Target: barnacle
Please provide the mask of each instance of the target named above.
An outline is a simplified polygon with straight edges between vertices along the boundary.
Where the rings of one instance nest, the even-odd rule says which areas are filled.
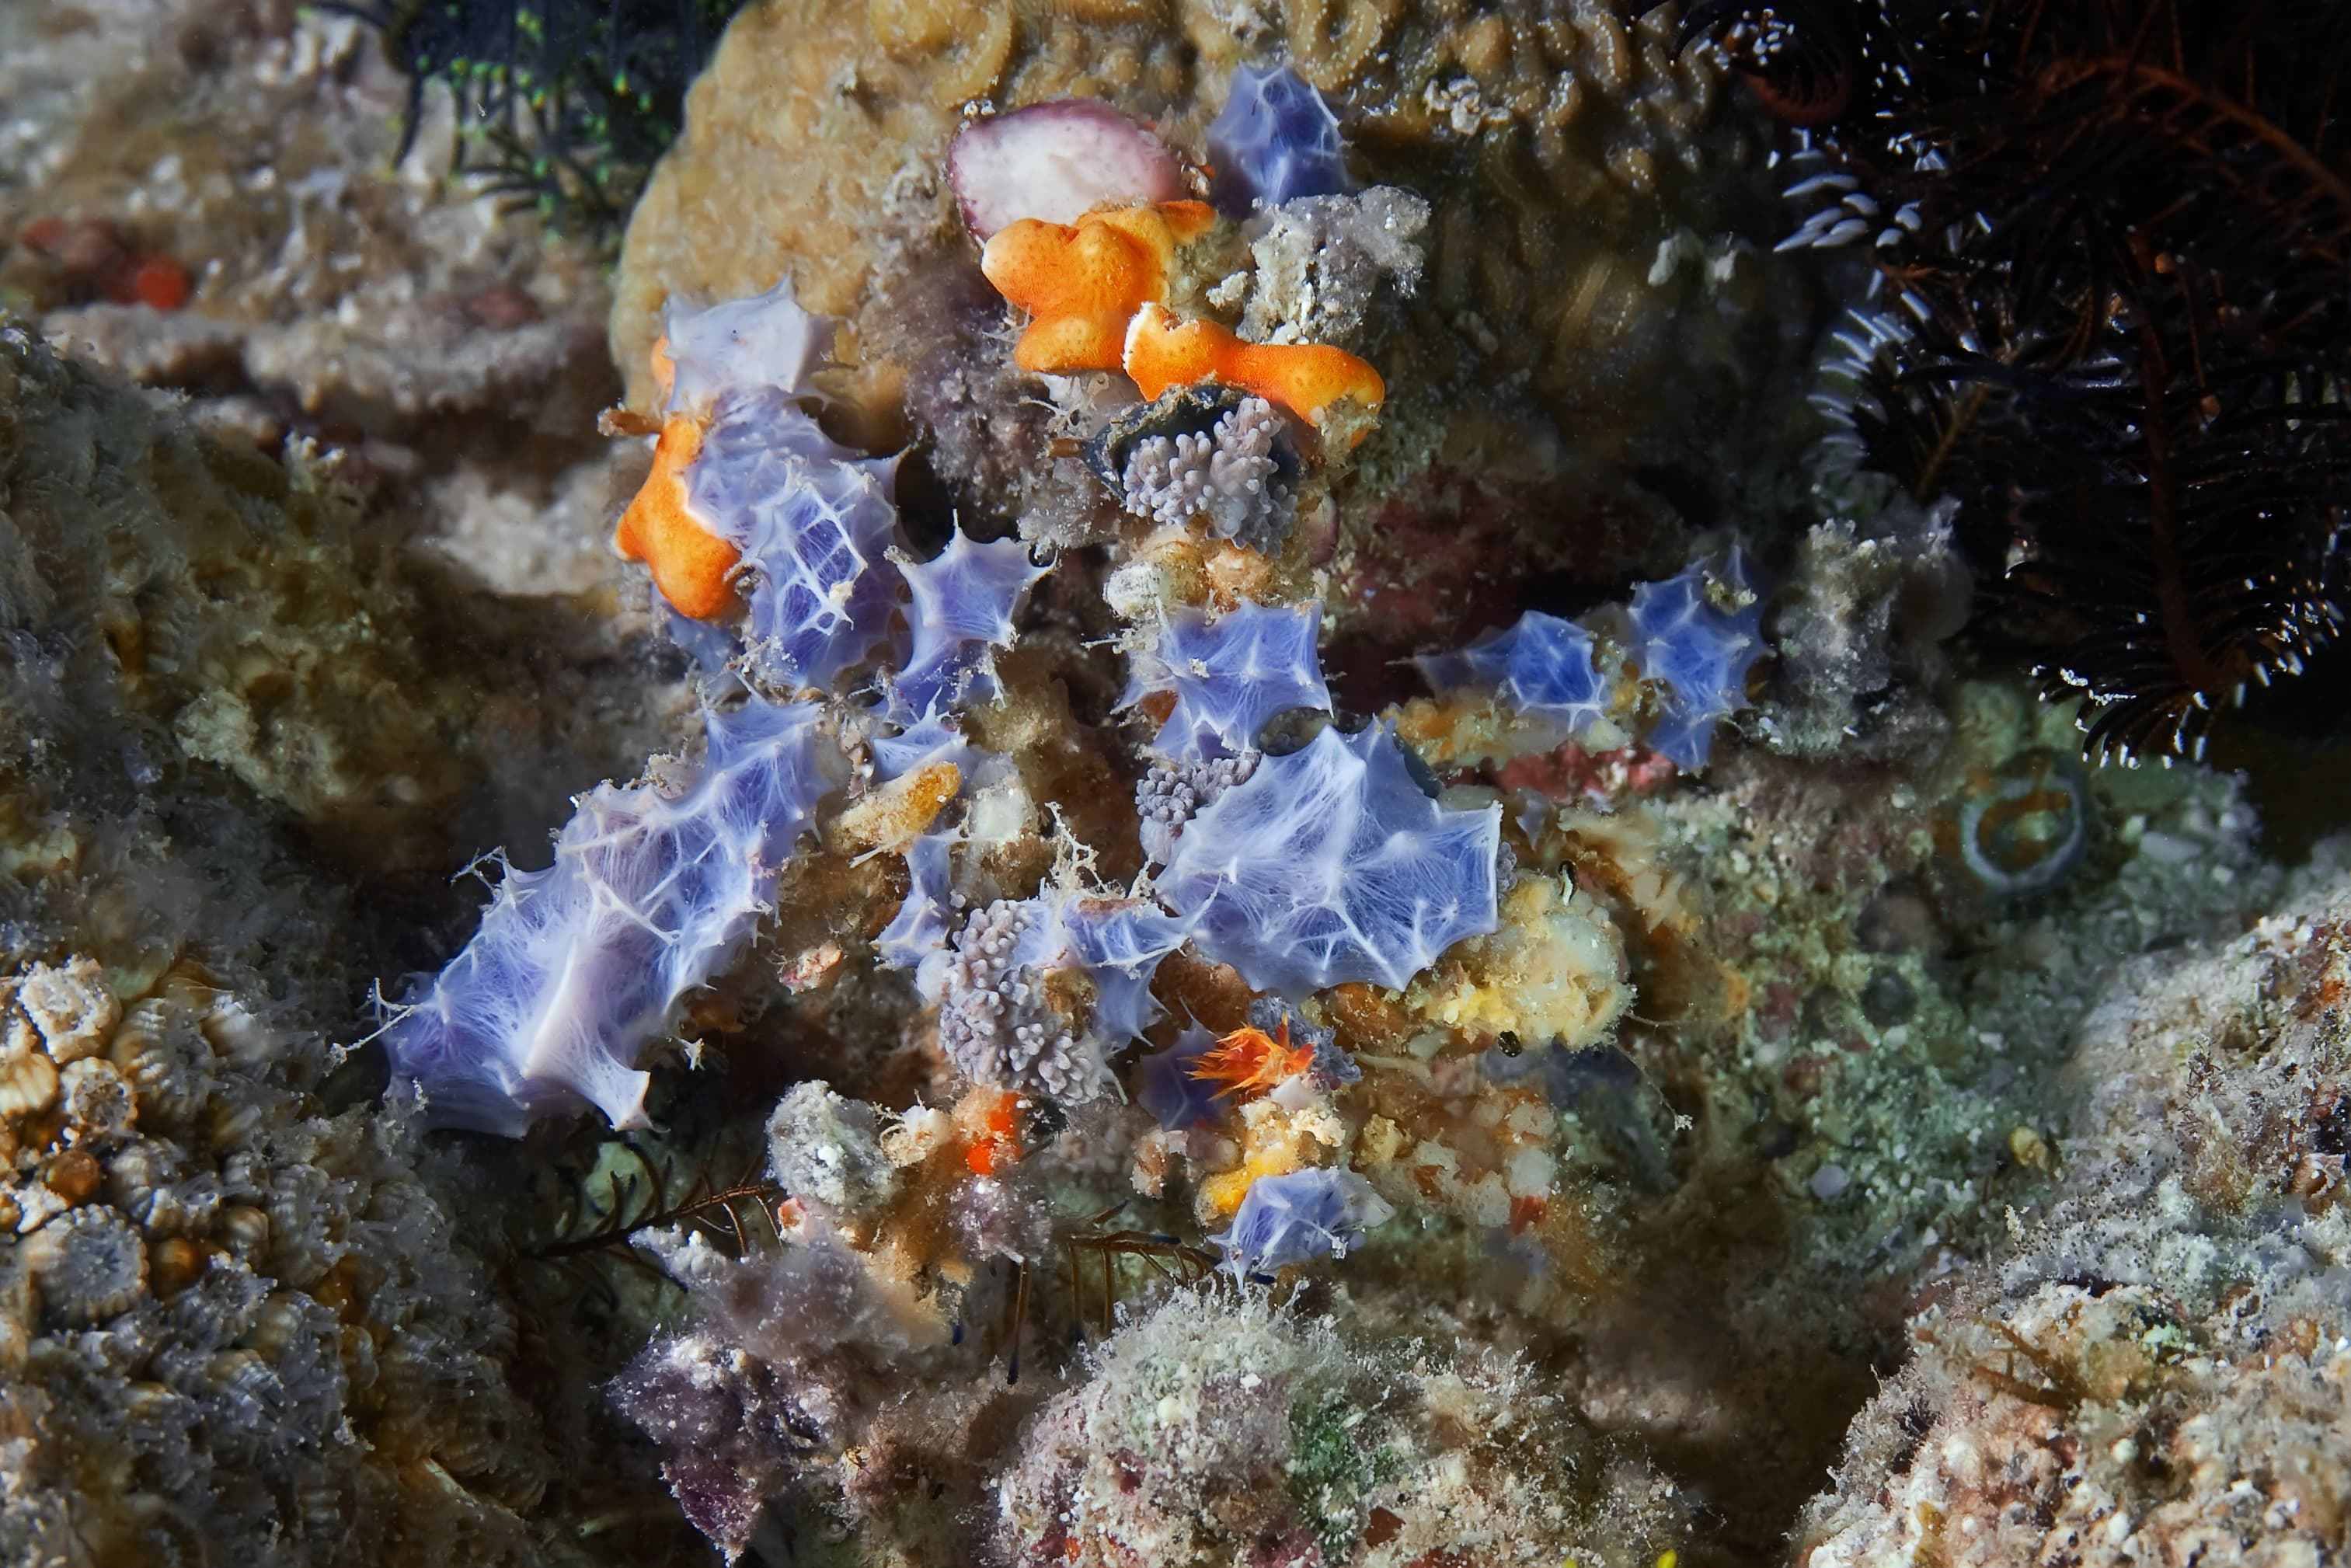
[[[202,1106],[203,1091],[198,1064],[211,1050],[184,1009],[164,998],[146,998],[130,1006],[107,1044],[107,1057],[126,1080],[135,1096],[140,1124],[146,1130],[171,1132],[183,1128]]]
[[[347,1197],[332,1177],[314,1166],[298,1165],[277,1171],[266,1195],[265,1210],[270,1221],[267,1265],[272,1274],[298,1288],[311,1288],[346,1254],[349,1245],[345,1237]]]
[[[14,1119],[33,1115],[47,1110],[57,1101],[60,1081],[57,1065],[45,1052],[28,1051],[0,1061],[0,1115]]]
[[[74,1209],[49,1221],[22,1243],[24,1268],[40,1295],[46,1314],[66,1325],[88,1325],[103,1322],[131,1308],[147,1291],[148,1258],[145,1244],[137,1231],[120,1212],[99,1204]]]
[[[78,954],[61,966],[36,965],[0,989],[0,1005],[11,999],[36,1029],[50,1059],[60,1067],[101,1050],[120,1017],[120,1005],[99,966]]]
[[[129,1129],[139,1111],[131,1087],[110,1062],[96,1058],[81,1058],[68,1063],[58,1076],[66,1116],[83,1137],[120,1133]]]

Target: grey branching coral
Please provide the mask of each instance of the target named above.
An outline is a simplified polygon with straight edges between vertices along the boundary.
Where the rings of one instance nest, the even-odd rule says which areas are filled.
[[[1019,964],[1017,944],[1035,916],[1023,904],[999,899],[974,911],[954,940],[941,1007],[940,1042],[948,1058],[975,1083],[999,1085],[1038,1082],[1055,1093],[1089,1098],[1093,1076],[1077,1055],[1077,1040],[1067,1025],[1047,1009],[1036,970]]]
[[[1155,758],[1134,787],[1142,847],[1151,860],[1164,863],[1172,852],[1176,835],[1196,815],[1228,789],[1252,777],[1262,754],[1253,751],[1210,759]]]
[[[1123,502],[1129,511],[1162,525],[1178,525],[1199,517],[1216,535],[1252,549],[1270,549],[1287,532],[1297,506],[1292,489],[1281,477],[1282,465],[1275,445],[1284,431],[1281,414],[1264,398],[1249,397],[1219,417],[1208,432],[1154,435],[1135,442],[1123,468]]]

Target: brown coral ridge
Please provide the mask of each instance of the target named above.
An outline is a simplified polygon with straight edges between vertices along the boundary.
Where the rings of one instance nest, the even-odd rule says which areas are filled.
[[[174,413],[35,345],[21,327],[0,328],[0,530],[9,548],[0,573],[21,655],[11,662],[5,721],[26,743],[0,763],[0,810],[45,846],[4,868],[26,909],[95,898],[143,834],[174,832],[186,865],[241,857],[235,875],[272,883],[214,933],[222,937],[275,904],[340,901],[314,868],[322,865],[371,887],[389,928],[434,925],[458,915],[444,869],[477,846],[544,821],[568,788],[632,767],[663,722],[656,706],[610,723],[611,687],[641,690],[642,672],[612,643],[601,668],[550,669],[541,648],[590,640],[576,610],[510,601],[496,605],[447,573],[391,552],[328,464],[296,449],[281,460],[204,434]],[[113,909],[124,944],[94,956],[129,961],[134,941],[175,945],[185,934],[159,928],[168,877]],[[332,944],[308,943],[320,961],[341,957]]]

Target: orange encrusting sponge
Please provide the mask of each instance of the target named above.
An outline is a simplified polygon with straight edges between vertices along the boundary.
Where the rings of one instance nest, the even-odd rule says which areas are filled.
[[[1085,214],[1070,225],[1025,217],[1008,225],[987,240],[981,261],[983,273],[1008,301],[1033,318],[1015,349],[1015,362],[1030,372],[1061,374],[1121,369],[1129,322],[1143,305],[1164,300],[1176,247],[1206,233],[1214,222],[1214,211],[1202,202],[1181,201],[1156,205],[1106,208]]]
[[[1384,382],[1367,361],[1328,344],[1252,344],[1214,320],[1181,320],[1159,304],[1145,304],[1136,312],[1127,330],[1122,368],[1137,384],[1144,397],[1155,400],[1171,387],[1212,381],[1261,396],[1319,425],[1325,410],[1343,400],[1353,400],[1368,412],[1376,409],[1384,398]]]
[[[731,578],[739,561],[739,550],[696,522],[689,509],[686,472],[701,451],[705,422],[690,414],[676,413],[664,422],[656,445],[653,470],[622,517],[614,536],[615,547],[623,557],[646,562],[662,594],[679,613],[696,620],[715,620],[729,613],[737,606]]]

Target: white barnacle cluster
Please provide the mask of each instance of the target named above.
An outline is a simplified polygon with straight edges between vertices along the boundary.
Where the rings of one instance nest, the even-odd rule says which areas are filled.
[[[274,1019],[271,1008],[183,973],[129,977],[81,956],[0,974],[0,1410],[39,1413],[46,1434],[0,1446],[0,1562],[83,1563],[94,1540],[127,1563],[175,1563],[191,1538],[225,1561],[267,1563],[322,1560],[356,1530],[428,1542],[454,1531],[479,1543],[525,1539],[513,1511],[530,1507],[548,1477],[534,1417],[504,1380],[512,1327],[472,1262],[451,1249],[449,1219],[421,1185],[397,1126],[366,1109],[328,1118],[313,1092],[332,1058],[319,1040]],[[402,1478],[413,1452],[430,1452],[445,1479],[412,1496]]]
[[[1281,476],[1281,461],[1275,445],[1283,429],[1282,417],[1269,401],[1250,396],[1219,416],[1207,431],[1155,434],[1134,442],[1122,472],[1122,499],[1128,511],[1164,526],[1177,526],[1198,517],[1215,534],[1254,549],[1271,549],[1286,534],[1296,510],[1296,495]]]

